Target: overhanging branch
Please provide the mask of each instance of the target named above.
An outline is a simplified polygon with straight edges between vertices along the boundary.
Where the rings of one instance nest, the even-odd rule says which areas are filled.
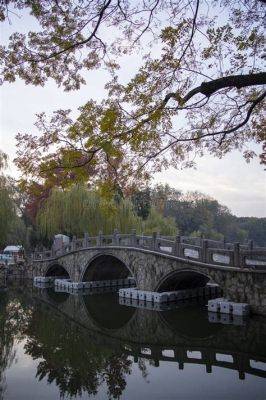
[[[243,75],[233,75],[220,78],[208,82],[204,82],[199,86],[191,90],[187,95],[182,98],[176,93],[170,93],[165,96],[164,102],[165,106],[169,100],[172,99],[176,100],[181,105],[183,105],[189,101],[193,97],[197,94],[201,94],[208,97],[222,89],[233,87],[239,89],[245,87],[260,85],[266,84],[266,72],[260,72],[262,73]]]

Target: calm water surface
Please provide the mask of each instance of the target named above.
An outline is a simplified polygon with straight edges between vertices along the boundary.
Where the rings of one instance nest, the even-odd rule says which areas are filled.
[[[252,317],[246,322],[236,318],[233,325],[226,317],[223,321],[215,321],[215,316],[209,315],[205,306],[197,304],[188,304],[171,310],[157,311],[120,305],[117,293],[77,295],[56,292],[52,289],[38,289],[30,287],[12,286],[6,291],[0,293],[0,376],[1,380],[0,399],[13,400],[44,399],[133,399],[224,400],[235,399],[266,400],[266,318]]]

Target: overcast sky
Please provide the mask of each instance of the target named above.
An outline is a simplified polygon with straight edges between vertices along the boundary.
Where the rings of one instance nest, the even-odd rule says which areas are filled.
[[[167,183],[171,186],[184,191],[200,191],[211,196],[230,209],[232,213],[238,216],[247,216],[266,217],[266,174],[259,162],[258,157],[247,164],[239,152],[234,151],[222,159],[206,156],[198,160],[197,169],[176,170],[172,169],[159,174],[154,175],[154,182]],[[67,93],[57,87],[52,81],[47,83],[43,88],[26,85],[19,80],[12,84],[5,83],[0,89],[0,148],[10,156],[10,168],[9,173],[19,176],[11,162],[15,156],[16,150],[15,136],[18,132],[36,134],[37,130],[34,125],[36,114],[44,111],[49,115],[57,109],[70,109],[75,110],[82,105],[91,98],[100,101],[104,95],[103,87],[108,78],[105,72],[97,70],[86,75],[88,84],[77,91]],[[125,82],[129,79],[137,65],[135,56],[123,58],[122,69]],[[1,26],[1,34],[2,40],[6,39],[13,30],[9,27],[5,27],[5,32]],[[259,153],[260,147],[254,147]]]

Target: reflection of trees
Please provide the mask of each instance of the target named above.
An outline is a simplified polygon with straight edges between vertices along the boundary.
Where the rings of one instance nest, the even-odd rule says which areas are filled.
[[[12,365],[16,355],[13,346],[15,340],[22,340],[24,336],[24,331],[28,324],[31,313],[29,308],[26,312],[24,301],[19,297],[13,297],[13,294],[9,292],[1,292],[0,295],[0,383],[1,381],[0,390],[0,399],[4,399],[5,387],[5,370]]]
[[[146,360],[142,358],[139,358],[138,361],[138,366],[141,372],[143,379],[148,382],[147,380],[148,374],[146,363]]]
[[[12,345],[13,343],[6,331],[6,327],[7,311],[6,312],[7,304],[7,297],[5,293],[2,293],[0,300],[0,383],[1,381],[0,390],[0,399],[4,399],[5,385],[5,370],[7,367],[11,358],[14,358],[14,355],[12,355]]]
[[[25,352],[38,362],[36,378],[57,385],[62,397],[72,398],[84,394],[96,396],[101,385],[105,387],[109,398],[118,399],[125,390],[127,377],[131,372],[132,361],[128,360],[128,354],[134,357],[144,380],[148,381],[149,365],[158,366],[161,359],[166,360],[162,350],[172,349],[174,353],[174,361],[181,363],[188,362],[187,349],[197,349],[202,352],[203,362],[207,365],[216,351],[227,354],[236,353],[236,366],[243,366],[242,361],[249,360],[245,355],[252,354],[252,359],[256,359],[256,354],[264,358],[265,319],[252,318],[246,326],[233,326],[224,327],[216,324],[210,325],[207,318],[206,310],[200,311],[199,307],[190,307],[159,313],[138,309],[132,317],[120,312],[117,307],[112,310],[118,315],[111,324],[109,323],[113,316],[111,312],[112,297],[104,296],[101,301],[99,296],[97,308],[96,298],[91,300],[89,311],[93,314],[93,323],[96,318],[105,326],[97,333],[88,329],[89,324],[82,326],[81,318],[77,318],[82,304],[77,300],[68,304],[69,308],[43,301],[39,306],[31,307],[31,298],[21,293],[16,297],[11,293],[2,293],[0,301],[0,378],[3,383],[5,369],[13,362],[15,355],[13,348],[14,340],[26,339]],[[4,398],[4,384],[0,390],[0,400]],[[120,322],[128,321],[123,332]],[[103,303],[110,301],[110,307],[103,307]],[[119,328],[119,333],[115,335],[114,325]],[[70,313],[68,318],[60,309]],[[110,336],[106,336],[106,332],[110,332]],[[103,314],[97,318],[97,313]],[[81,313],[82,318],[87,314]]]
[[[59,387],[61,395],[78,396],[85,392],[93,395],[97,394],[99,386],[106,382],[109,398],[118,399],[126,387],[126,380],[125,376],[131,372],[131,363],[118,345],[112,347],[112,341],[105,345],[103,338],[97,341],[88,331],[66,319],[59,318],[55,312],[45,312],[36,308],[33,313],[29,303],[29,298],[25,298],[21,292],[17,298],[10,292],[0,294],[0,378],[1,382],[0,391],[0,400],[5,397],[5,371],[14,361],[16,354],[13,348],[15,340],[21,340],[28,336],[25,348],[27,354],[31,355],[32,358],[41,360],[37,368],[36,376],[40,380],[46,377],[49,384],[53,382]]]
[[[77,325],[72,323],[68,320],[60,318],[54,313],[49,313],[49,318],[47,318],[47,313],[39,310],[33,314],[32,322],[27,331],[28,339],[25,347],[26,353],[30,355],[34,359],[41,359],[37,369],[36,375],[40,381],[46,376],[49,383],[53,382],[58,386],[61,395],[76,396],[80,396],[83,391],[93,395],[97,394],[98,387],[105,382],[107,386],[110,398],[119,398],[126,386],[126,382],[125,375],[130,373],[131,361],[127,361],[127,355],[122,352],[120,348],[114,348],[108,340],[108,348],[103,342],[99,344],[87,331]]]
[[[126,387],[125,373],[130,375],[131,371],[130,367],[132,362],[127,359],[127,355],[123,354],[115,354],[111,356],[110,361],[106,367],[104,373],[106,377],[106,381],[108,389],[108,394],[110,398],[118,399]]]

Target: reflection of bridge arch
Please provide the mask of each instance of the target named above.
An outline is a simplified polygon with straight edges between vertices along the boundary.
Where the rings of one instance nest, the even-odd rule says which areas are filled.
[[[215,336],[223,327],[217,324],[210,324],[206,315],[206,309],[197,305],[192,304],[182,306],[173,310],[169,310],[159,313],[160,318],[163,324],[167,326],[173,333],[185,338],[188,338],[193,341],[196,340],[202,340],[207,341],[211,338]],[[187,317],[189,312],[189,319]],[[196,325],[197,329],[194,329]]]
[[[161,292],[168,291],[180,290],[185,289],[191,289],[205,286],[210,279],[210,277],[198,270],[192,268],[188,269],[183,269],[172,271],[164,276],[162,278],[158,283],[155,291]]]
[[[117,293],[98,293],[83,295],[71,295],[68,293],[53,293],[53,289],[50,288],[42,291],[42,299],[49,302],[54,307],[58,307],[67,315],[85,325],[89,328],[125,340],[129,338],[133,342],[140,337],[147,335],[153,334],[158,337],[160,342],[164,339],[172,340],[176,338],[181,338],[189,343],[193,340],[199,340],[208,341],[224,328],[218,324],[209,324],[207,315],[205,310],[194,304],[189,304],[176,309],[162,312],[150,311],[122,305],[118,303]]]
[[[136,309],[132,307],[122,307],[117,300],[117,296],[116,293],[110,293],[106,294],[87,296],[82,296],[84,307],[88,314],[88,318],[93,320],[95,324],[101,329],[107,330],[112,332],[117,331],[124,328],[130,321],[135,313]]]
[[[120,279],[123,279],[133,275],[131,270],[127,264],[125,260],[118,256],[115,256],[109,253],[103,254],[97,254],[89,260],[88,265],[84,269],[81,281],[92,281]]]
[[[53,287],[48,287],[47,289],[46,287],[46,292],[49,299],[53,302],[58,305],[63,303],[66,302],[70,295],[69,293],[65,292],[55,292]]]

